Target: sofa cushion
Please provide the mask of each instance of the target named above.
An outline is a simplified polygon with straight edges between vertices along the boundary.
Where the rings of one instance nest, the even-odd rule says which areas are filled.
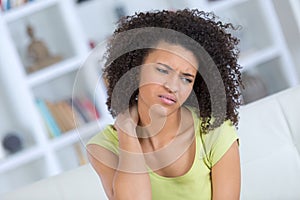
[[[67,172],[42,180],[30,185],[9,193],[0,199],[7,200],[106,200],[107,198],[104,191],[99,178],[89,163],[83,166]]]
[[[279,95],[278,98],[277,98],[281,108],[284,116],[286,119],[287,124],[290,131],[293,144],[295,145],[297,149],[299,154],[300,154],[300,87],[295,87],[297,88],[290,89],[287,91],[282,93],[282,95]]]

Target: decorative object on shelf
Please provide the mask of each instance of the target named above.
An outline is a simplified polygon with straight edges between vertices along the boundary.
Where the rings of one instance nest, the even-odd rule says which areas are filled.
[[[268,95],[267,89],[265,84],[258,74],[254,75],[245,72],[245,73],[242,74],[243,83],[245,87],[246,88],[242,89],[243,103],[246,104],[254,101],[264,97]]]
[[[90,49],[94,49],[96,46],[96,42],[92,40],[89,40],[89,45]]]
[[[62,60],[62,57],[58,55],[51,55],[46,45],[43,41],[36,39],[35,35],[34,34],[34,30],[32,26],[28,24],[27,29],[27,33],[31,40],[31,42],[28,47],[27,49],[29,58],[32,62],[32,65],[27,67],[26,70],[29,73],[36,71],[48,66],[56,63]]]
[[[88,0],[79,0],[75,1],[78,3],[82,3],[86,1],[90,1]]]
[[[117,19],[119,19],[124,16],[126,15],[125,7],[123,5],[119,4],[115,7],[115,13],[117,17]]]
[[[9,132],[4,138],[3,137],[2,144],[5,150],[7,150],[10,154],[15,153],[19,151],[23,148],[22,140],[21,139],[18,135],[18,134],[14,132]]]
[[[0,144],[0,160],[5,157],[5,152],[4,148],[2,144]]]

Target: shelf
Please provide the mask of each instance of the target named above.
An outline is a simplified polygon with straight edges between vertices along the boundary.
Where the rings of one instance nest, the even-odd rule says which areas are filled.
[[[245,71],[262,63],[264,63],[268,61],[269,60],[271,60],[280,55],[280,52],[278,48],[274,47],[270,47],[259,51],[255,51],[248,53],[245,52],[244,54],[242,53],[240,58],[239,60],[239,64],[243,67],[242,71]]]
[[[49,144],[50,148],[54,149],[58,149],[62,147],[67,146],[76,142],[80,141],[81,139],[91,137],[97,133],[105,127],[109,122],[109,121],[104,119],[100,119],[100,120],[89,123],[78,128],[79,129],[69,131],[63,134],[62,136],[52,139]]]
[[[300,46],[300,39],[299,35],[300,31],[300,1],[298,0],[291,0],[287,1],[273,0],[273,3],[278,16],[279,21],[282,28],[282,32],[285,40],[285,44],[286,44],[290,54],[292,55],[289,61],[292,61],[295,66],[295,70],[296,69],[294,73],[296,73],[298,77],[300,77],[300,62],[299,58]],[[292,82],[299,83],[300,79],[298,78],[298,81],[294,81]]]
[[[284,70],[286,66],[283,64],[282,55],[278,54],[280,55],[276,56],[256,65],[256,66],[243,71],[242,77],[245,88],[242,91],[243,99],[246,104],[281,91],[286,89],[290,87],[290,85],[288,81],[288,77]]]
[[[3,17],[6,22],[11,22],[15,20],[23,18],[29,15],[47,8],[56,4],[57,2],[57,0],[38,0],[40,1],[26,3],[26,4],[16,8],[6,11],[3,13]]]
[[[82,137],[86,138],[91,137],[105,127],[109,122],[106,120],[98,120],[78,128],[77,130],[73,130],[65,133],[61,136],[56,138],[49,142],[49,147],[44,146],[42,147],[37,146],[26,149],[21,152],[15,154],[1,160],[0,161],[0,174],[6,171],[19,166],[23,165],[40,157],[43,155],[45,150],[48,149],[59,149],[65,146],[67,146],[77,142],[79,142]]]
[[[83,61],[83,57],[76,57],[74,58],[70,58],[58,63],[47,67],[43,69],[28,75],[28,84],[32,87],[33,87],[46,82],[50,80],[58,77],[65,74],[73,71],[77,69],[81,66],[81,64]]]
[[[282,56],[279,56],[258,65],[254,68],[248,71],[251,73],[260,77],[264,84],[267,90],[267,95],[270,95],[281,91],[288,88],[289,86],[288,78],[285,72],[284,73],[285,66],[282,59]]]
[[[249,0],[221,0],[217,1],[199,0],[188,0],[187,3],[188,4],[184,7],[195,8],[206,11],[207,12],[218,12],[224,10],[231,9],[235,6],[242,4],[248,1]]]
[[[300,32],[300,11],[299,13],[300,9],[300,1],[298,0],[290,0],[290,3],[293,10],[293,14],[296,16],[293,18],[297,19],[297,23],[299,32]]]
[[[27,11],[28,6],[23,8],[29,13],[26,17],[17,18],[9,23],[6,23],[15,48],[19,55],[19,59],[26,70],[27,71],[36,71],[39,66],[45,66],[41,63],[47,63],[52,64],[61,60],[63,64],[65,60],[82,55],[82,51],[77,51],[78,47],[82,44],[80,41],[75,44],[73,40],[75,33],[69,31],[69,23],[64,17],[64,13],[59,2],[55,4],[47,7],[43,10],[39,12],[32,12]],[[47,58],[38,58],[42,60],[36,60],[35,56],[30,56],[30,52],[33,55],[39,55],[39,51],[45,55],[49,54]],[[28,28],[31,27],[33,31],[32,36],[28,33]],[[80,34],[76,34],[78,38],[80,38]],[[40,3],[39,1],[33,4],[34,5]],[[56,59],[50,59],[50,57],[54,57]],[[55,1],[46,1],[50,3]],[[30,47],[32,51],[28,51]],[[35,49],[39,47],[39,50]],[[35,40],[32,39],[34,36]]]
[[[268,29],[268,22],[263,14],[264,12],[261,7],[259,0],[247,0],[240,4],[238,0],[234,5],[234,0],[231,4],[231,7],[216,10],[216,15],[220,17],[220,20],[224,22],[229,23],[238,28],[237,30],[229,30],[229,32],[240,40],[238,47],[240,49],[241,53],[251,51],[259,51],[275,44],[274,37],[272,37],[273,33]],[[220,1],[220,4],[224,1]],[[253,12],[254,9],[257,12]]]
[[[0,161],[0,174],[6,171],[14,168],[25,164],[44,155],[44,150],[40,147],[36,146],[23,150],[21,150],[23,151],[15,154],[16,155],[11,155],[8,157],[1,160]]]
[[[55,152],[57,159],[58,159],[63,171],[67,171],[86,164],[88,163],[88,160],[85,145],[84,145],[80,142],[63,147]]]
[[[223,0],[221,1],[209,2],[205,3],[207,4],[207,7],[208,11],[219,11],[229,9],[233,9],[231,8],[239,4],[242,4],[248,1],[249,0]]]

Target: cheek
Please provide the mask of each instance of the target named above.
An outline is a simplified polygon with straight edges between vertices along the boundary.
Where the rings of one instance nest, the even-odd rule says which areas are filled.
[[[180,91],[180,102],[182,102],[182,103],[186,101],[193,91],[193,87],[182,87]]]
[[[151,96],[156,90],[157,92],[157,84],[152,84],[146,83],[142,85],[139,88],[139,94],[145,96]]]
[[[165,81],[165,79],[161,77],[156,75],[152,72],[147,73],[149,74],[142,73],[144,74],[141,74],[140,78],[139,87],[142,87],[150,85],[163,85]]]

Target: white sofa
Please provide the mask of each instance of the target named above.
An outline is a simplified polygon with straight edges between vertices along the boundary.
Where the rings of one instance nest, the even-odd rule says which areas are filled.
[[[300,99],[300,86],[276,94],[247,105],[240,109],[240,123],[238,131],[240,139],[240,149],[242,168],[242,183],[241,200],[295,200],[300,199]],[[90,165],[86,165],[76,169],[41,181],[7,194],[0,199],[7,200],[85,200],[94,200],[107,199],[100,182],[96,174]]]

